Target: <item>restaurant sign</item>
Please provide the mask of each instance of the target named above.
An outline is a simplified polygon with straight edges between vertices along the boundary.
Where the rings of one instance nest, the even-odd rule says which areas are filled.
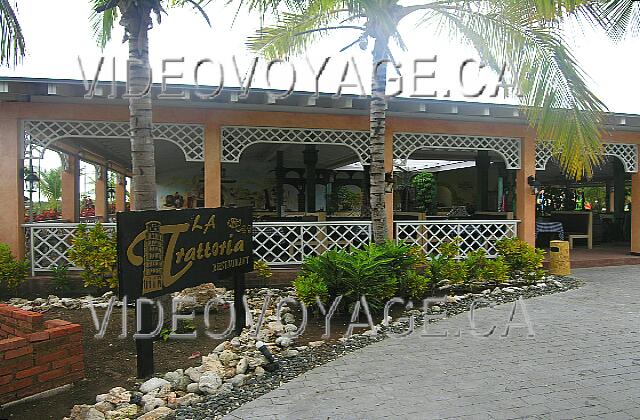
[[[252,252],[252,207],[240,208],[212,208],[154,211],[122,212],[117,214],[117,234],[119,290],[120,297],[126,296],[130,299],[136,299],[141,296],[154,297],[177,291],[200,284],[214,281],[220,278],[251,271],[253,267]]]

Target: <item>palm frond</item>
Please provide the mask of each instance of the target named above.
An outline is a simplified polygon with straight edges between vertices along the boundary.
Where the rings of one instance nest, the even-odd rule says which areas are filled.
[[[117,2],[110,0],[91,0],[91,4],[90,24],[94,38],[100,48],[104,49],[107,43],[111,40],[113,29],[118,17],[118,13]]]
[[[606,107],[589,89],[585,80],[586,76],[579,66],[571,52],[566,48],[561,35],[532,18],[530,10],[520,4],[511,4],[505,9],[505,1],[499,6],[480,11],[456,6],[442,7],[436,10],[447,23],[444,27],[462,40],[473,46],[479,53],[482,59],[494,67],[506,63],[517,80],[523,109],[532,127],[536,128],[539,139],[553,140],[554,152],[568,175],[578,179],[584,176],[591,176],[593,168],[601,162],[601,124]]]
[[[340,29],[362,30],[366,28],[355,25],[340,24],[342,14],[347,14],[347,10],[342,8],[342,4],[333,0],[315,0],[301,13],[283,13],[278,23],[258,30],[256,34],[248,39],[247,44],[251,50],[259,52],[268,58],[280,58],[285,56],[304,52],[309,44],[329,31]]]
[[[21,61],[25,54],[25,42],[21,27],[16,14],[9,0],[0,0],[0,28],[1,32],[0,45],[0,64],[10,66],[15,66]]]

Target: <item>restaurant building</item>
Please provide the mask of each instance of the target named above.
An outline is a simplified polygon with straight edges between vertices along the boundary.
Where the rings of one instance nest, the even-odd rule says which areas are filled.
[[[640,115],[609,114],[603,141],[604,160],[591,179],[578,183],[566,179],[552,156],[547,139],[539,139],[517,106],[481,103],[398,98],[390,100],[386,125],[386,172],[394,174],[386,198],[390,236],[421,245],[428,252],[435,252],[439,244],[460,236],[463,252],[481,247],[495,255],[495,240],[516,235],[533,245],[545,235],[566,237],[578,247],[625,243],[625,253],[640,253],[640,210],[640,177],[638,173],[638,145],[640,141]],[[214,99],[199,99],[193,86],[179,86],[191,99],[156,99],[153,110],[159,208],[237,206],[254,205],[254,235],[256,256],[275,266],[297,265],[306,257],[333,247],[359,246],[370,241],[372,231],[367,216],[369,98],[295,92],[282,100],[271,91],[252,89],[247,96],[237,89],[224,89]],[[127,202],[127,181],[131,174],[128,102],[121,98],[126,86],[118,85],[114,96],[109,83],[99,84],[94,97],[87,100],[83,81],[7,78],[0,80],[0,141],[3,153],[0,169],[3,210],[0,214],[0,241],[9,244],[16,254],[30,258],[34,275],[68,261],[65,254],[77,223],[101,221],[112,230],[114,212],[135,209],[135,203]],[[47,149],[59,154],[62,167],[61,213],[50,220],[34,217],[33,178],[28,182],[34,163],[43,158]],[[433,172],[438,189],[428,209],[417,205],[411,179],[417,172]],[[80,162],[89,163],[97,169],[90,216],[80,192]],[[603,200],[585,205],[584,188],[601,188]],[[155,99],[161,88],[153,85],[152,94]]]

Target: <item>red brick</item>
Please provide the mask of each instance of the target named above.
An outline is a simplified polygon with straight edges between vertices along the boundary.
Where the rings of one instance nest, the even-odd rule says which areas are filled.
[[[0,387],[0,394],[4,394],[18,390],[26,387],[32,384],[33,382],[32,378],[24,378],[26,379],[16,380],[11,382],[5,385],[1,386]]]
[[[15,393],[11,393],[13,394],[0,395],[0,405],[16,400],[17,398]]]
[[[57,369],[49,371],[45,373],[38,375],[38,381],[41,382],[45,382],[62,376],[69,372],[69,368],[67,367],[62,367]]]
[[[28,338],[29,342],[34,342],[48,340],[49,338],[49,332],[45,330],[46,331],[42,331],[31,333]]]
[[[0,341],[0,351],[7,350],[9,350],[17,348],[22,347],[28,344],[28,342],[26,339],[19,337],[13,337],[15,338],[10,338]]]
[[[0,376],[0,385],[4,385],[7,384],[13,380],[13,376],[12,374],[8,374],[10,375]]]
[[[69,337],[69,341],[73,343],[81,343],[82,341],[82,334],[78,333],[75,333],[70,336]]]
[[[50,365],[48,362],[47,364],[35,366],[18,372],[15,375],[16,379],[20,379],[39,374],[47,371],[50,369]]]
[[[38,365],[57,360],[61,359],[67,356],[68,353],[66,349],[64,349],[53,353],[49,353],[36,356],[36,360],[35,361],[36,365]]]
[[[71,365],[78,362],[83,361],[83,354],[76,354],[78,355],[71,356],[64,359],[57,360],[52,362],[52,368],[55,369],[63,366],[70,365]]]
[[[1,322],[1,323],[9,325],[17,325],[18,321],[19,320],[13,319],[15,318],[7,317],[3,316]]]
[[[80,325],[74,324],[64,326],[48,329],[49,334],[51,338],[55,338],[68,335],[82,331]]]
[[[39,313],[21,310],[21,311],[13,311],[13,317],[19,320],[26,321],[34,325],[38,325],[43,323],[43,315]]]
[[[5,324],[1,324],[0,327],[0,329],[10,334],[15,334],[15,328],[14,328],[10,326]]]
[[[58,319],[52,319],[54,320],[50,320],[44,321],[45,328],[50,329],[48,328],[53,328],[67,325],[71,324],[70,322]]]
[[[4,375],[28,368],[33,366],[33,359],[32,355],[26,355],[21,357],[9,360],[2,360],[0,363],[0,375]]]
[[[4,359],[7,360],[11,359],[28,354],[30,354],[33,352],[33,348],[30,346],[24,346],[17,349],[7,351],[4,355]]]
[[[72,372],[81,371],[84,373],[84,363],[85,362],[81,361],[71,365],[71,370]]]
[[[21,337],[26,338],[32,332],[30,331],[25,331],[18,329],[15,330],[15,335]]]

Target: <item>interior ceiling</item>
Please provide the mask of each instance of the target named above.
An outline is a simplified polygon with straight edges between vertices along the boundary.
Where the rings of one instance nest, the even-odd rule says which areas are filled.
[[[244,150],[241,156],[241,162],[252,161],[261,161],[266,162],[274,167],[276,166],[277,152],[282,150],[284,159],[284,166],[289,167],[304,168],[304,163],[303,152],[306,146],[298,144],[255,143]],[[317,168],[326,169],[332,169],[359,161],[358,157],[354,150],[349,147],[340,145],[324,145],[316,145],[318,152],[318,159]]]
[[[62,142],[101,156],[108,160],[130,169],[132,168],[130,143],[129,139],[121,138],[108,139],[104,138],[85,138],[77,139],[66,139]],[[155,154],[157,173],[161,174],[167,172],[183,169],[187,166],[202,166],[202,162],[186,162],[184,154],[180,148],[171,142],[164,140],[157,140],[155,143]]]

